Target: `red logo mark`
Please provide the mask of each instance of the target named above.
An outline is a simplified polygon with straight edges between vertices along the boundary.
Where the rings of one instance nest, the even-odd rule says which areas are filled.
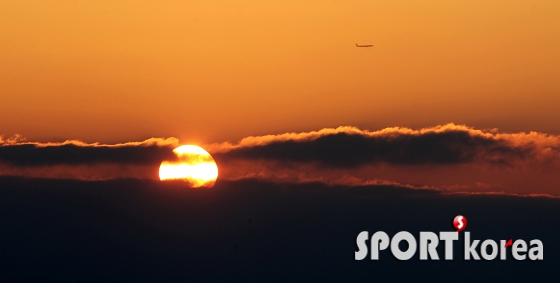
[[[504,246],[504,248],[507,248],[508,246],[512,246],[512,239],[509,239]]]
[[[457,232],[461,232],[462,231],[466,228],[467,224],[467,218],[461,215],[459,215],[454,218],[453,225],[457,231]]]

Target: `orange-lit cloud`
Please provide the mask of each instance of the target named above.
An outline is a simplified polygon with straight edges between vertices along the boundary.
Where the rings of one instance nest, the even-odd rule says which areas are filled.
[[[208,146],[220,166],[223,178],[234,178],[247,177],[292,182],[317,181],[334,184],[362,184],[391,182],[419,187],[432,187],[451,192],[468,191],[485,192],[489,191],[524,194],[543,193],[559,195],[560,190],[556,185],[560,180],[557,173],[560,168],[560,137],[541,133],[501,133],[496,130],[480,130],[462,125],[448,124],[417,130],[406,128],[388,128],[378,131],[367,131],[352,127],[342,127],[306,133],[291,133],[258,137],[249,137],[236,144],[227,143]]]
[[[560,136],[550,135],[536,132],[524,133],[499,133],[496,129],[488,130],[478,130],[463,125],[448,124],[439,126],[417,130],[395,127],[373,132],[352,127],[342,127],[305,133],[290,133],[246,138],[235,144],[228,143],[214,144],[206,148],[218,158],[231,159],[293,161],[298,162],[317,162],[324,166],[333,167],[353,167],[370,164],[383,163],[404,165],[425,164],[457,164],[473,162],[483,162],[492,164],[515,165],[518,161],[560,165]]]

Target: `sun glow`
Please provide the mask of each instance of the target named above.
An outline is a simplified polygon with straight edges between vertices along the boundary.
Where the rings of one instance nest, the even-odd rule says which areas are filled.
[[[218,168],[212,156],[205,150],[200,147],[193,145],[183,145],[173,150],[178,157],[178,161],[163,161],[160,166],[159,173],[160,180],[180,180],[188,182],[191,187],[213,187],[218,176]]]

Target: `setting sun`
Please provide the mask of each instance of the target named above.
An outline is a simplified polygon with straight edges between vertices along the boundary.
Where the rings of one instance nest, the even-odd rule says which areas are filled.
[[[183,145],[173,150],[178,157],[178,161],[163,161],[160,166],[159,173],[160,180],[183,180],[189,183],[191,187],[212,187],[217,179],[218,173],[217,165],[211,155],[205,150],[200,147],[193,145]]]

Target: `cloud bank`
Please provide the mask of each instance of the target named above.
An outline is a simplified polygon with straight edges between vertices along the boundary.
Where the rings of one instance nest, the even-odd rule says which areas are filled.
[[[449,192],[508,193],[531,195],[536,194],[560,195],[560,136],[534,132],[524,133],[501,133],[495,129],[485,130],[476,129],[462,125],[448,124],[416,130],[396,127],[373,131],[363,130],[353,127],[330,128],[309,132],[247,137],[236,143],[219,143],[202,146],[212,154],[219,166],[219,180],[236,180],[248,178],[285,183],[320,182],[332,185],[393,185],[435,189]],[[0,138],[0,175],[10,175],[49,178],[63,178],[89,180],[102,180],[120,178],[145,178],[158,179],[157,173],[160,161],[176,159],[172,149],[181,144],[174,138],[154,138],[140,142],[131,142],[112,145],[74,141],[59,143],[41,143],[27,142],[18,137],[8,139]]]

